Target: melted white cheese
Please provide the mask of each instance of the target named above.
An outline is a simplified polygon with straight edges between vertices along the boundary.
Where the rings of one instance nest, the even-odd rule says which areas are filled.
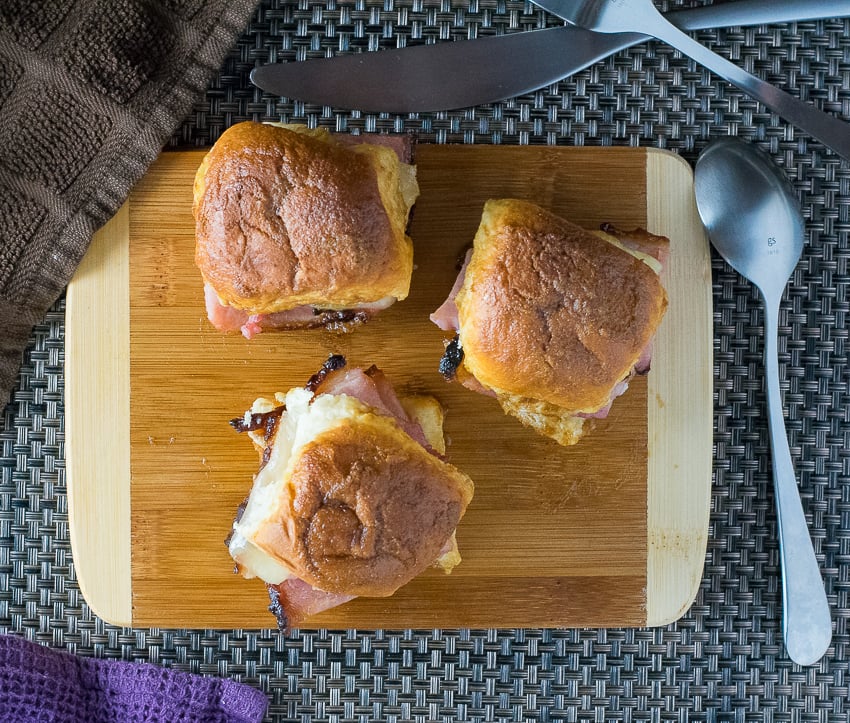
[[[278,584],[293,574],[290,568],[254,542],[255,535],[265,524],[280,524],[275,518],[281,507],[287,507],[295,492],[289,478],[292,461],[298,458],[301,448],[319,435],[343,421],[364,412],[367,408],[355,398],[344,395],[321,395],[313,399],[313,393],[301,387],[289,391],[285,396],[276,395],[278,403],[284,402],[286,406],[273,441],[268,462],[254,477],[254,483],[245,509],[239,521],[234,523],[229,549],[241,572],[247,578],[258,577],[270,584]],[[268,411],[275,406],[267,400],[259,399],[252,406],[252,412]]]

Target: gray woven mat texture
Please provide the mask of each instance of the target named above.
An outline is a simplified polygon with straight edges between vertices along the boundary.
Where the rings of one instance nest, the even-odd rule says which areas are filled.
[[[706,562],[697,601],[679,622],[660,629],[526,630],[297,631],[284,638],[273,631],[124,629],[105,624],[90,612],[77,586],[69,539],[64,462],[64,305],[60,301],[34,333],[13,401],[6,409],[0,440],[0,629],[83,655],[146,661],[199,673],[234,677],[265,690],[270,698],[269,721],[465,721],[848,721],[848,618],[850,614],[850,411],[848,391],[848,285],[850,281],[850,168],[800,132],[662,43],[647,42],[538,92],[487,107],[415,116],[372,115],[312,106],[266,96],[252,87],[246,75],[256,63],[324,57],[336,53],[521,31],[559,24],[528,3],[500,0],[356,0],[346,3],[265,0],[201,103],[173,137],[173,147],[209,145],[227,126],[245,119],[304,122],[342,131],[416,131],[422,142],[653,146],[674,150],[692,162],[710,139],[732,134],[756,143],[785,168],[802,202],[807,228],[806,250],[785,294],[780,329],[780,371],[792,454],[836,626],[832,647],[819,665],[801,669],[785,656],[781,640],[781,585],[761,371],[762,311],[756,292],[717,257],[713,257],[715,471]],[[697,32],[695,37],[748,70],[802,98],[850,118],[850,20],[829,20]]]

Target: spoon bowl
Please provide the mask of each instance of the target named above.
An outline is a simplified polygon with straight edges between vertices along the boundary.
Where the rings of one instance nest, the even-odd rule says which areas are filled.
[[[786,178],[769,157],[750,145],[728,137],[710,144],[700,156],[695,175],[695,186],[699,213],[713,245],[733,268],[756,285],[766,295],[781,295],[802,254],[805,229],[797,198]]]
[[[812,665],[820,659],[829,647],[832,632],[829,606],[801,502],[787,439],[780,395],[777,340],[780,303],[786,282],[801,258],[805,229],[798,201],[782,171],[766,155],[751,145],[730,138],[710,143],[698,160],[695,171],[695,188],[698,211],[714,247],[734,269],[758,287],[764,300],[765,338],[764,357],[772,463],[782,576],[783,604],[783,636],[789,657],[800,665]]]

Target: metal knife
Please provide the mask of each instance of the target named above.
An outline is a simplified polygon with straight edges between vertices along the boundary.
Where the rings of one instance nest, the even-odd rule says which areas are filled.
[[[573,74],[614,53],[647,40],[646,36],[634,33],[605,35],[570,26],[373,52],[364,52],[302,62],[275,63],[255,68],[251,73],[251,82],[269,93],[320,105],[374,112],[408,113],[447,110],[491,103],[540,89]],[[850,16],[850,0],[738,0],[729,2],[666,13],[665,17],[682,29],[689,31],[715,27],[755,25]]]

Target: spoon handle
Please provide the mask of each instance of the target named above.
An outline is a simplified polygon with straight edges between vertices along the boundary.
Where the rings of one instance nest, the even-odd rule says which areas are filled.
[[[822,579],[808,529],[792,464],[781,404],[778,367],[778,326],[779,300],[765,297],[765,363],[769,427],[783,586],[783,635],[789,658],[802,665],[811,665],[818,661],[829,647],[832,631],[830,611]]]
[[[850,125],[837,117],[828,114],[800,100],[747,72],[732,62],[710,50],[676,27],[656,11],[651,18],[646,18],[640,30],[668,43],[731,83],[737,86],[788,121],[793,123],[845,159],[850,160]]]

